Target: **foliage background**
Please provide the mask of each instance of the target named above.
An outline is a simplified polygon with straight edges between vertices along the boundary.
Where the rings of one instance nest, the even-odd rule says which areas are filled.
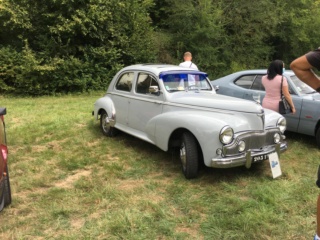
[[[178,64],[182,59],[183,52],[191,51],[199,68],[208,73],[211,79],[239,70],[251,68],[266,68],[272,59],[283,59],[288,66],[292,60],[308,51],[318,47],[320,36],[318,29],[320,22],[320,0],[267,0],[263,1],[231,0],[45,0],[0,0],[0,93],[9,93],[31,95],[47,95],[98,90],[105,90],[113,75],[123,66],[137,63],[156,62]]]

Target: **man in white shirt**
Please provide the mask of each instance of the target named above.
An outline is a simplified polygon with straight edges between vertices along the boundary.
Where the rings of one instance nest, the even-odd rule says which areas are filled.
[[[185,52],[184,55],[184,62],[180,63],[179,66],[182,67],[190,68],[198,70],[198,67],[191,61],[192,59],[192,54],[189,52]]]

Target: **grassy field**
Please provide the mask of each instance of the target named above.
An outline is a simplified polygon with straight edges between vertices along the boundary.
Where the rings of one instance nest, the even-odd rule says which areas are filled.
[[[317,169],[320,157],[320,151],[316,146],[314,138],[292,133],[287,134],[289,149],[280,158],[283,175],[279,178],[273,180],[268,161],[257,165],[248,170],[244,168],[222,169],[201,168],[199,179],[186,180],[181,172],[179,160],[170,153],[163,152],[155,147],[123,133],[113,138],[104,137],[99,129],[98,121],[94,120],[91,114],[94,101],[104,93],[87,94],[57,97],[25,98],[0,97],[0,106],[7,107],[6,123],[9,152],[9,166],[13,203],[0,214],[0,239],[137,239],[219,239],[233,240],[262,239],[268,240],[275,239],[311,239],[316,230],[316,199],[320,191],[315,184]]]

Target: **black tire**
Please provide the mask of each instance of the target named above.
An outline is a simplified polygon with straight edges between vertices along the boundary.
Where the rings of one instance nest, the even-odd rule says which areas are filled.
[[[10,205],[12,200],[11,195],[11,188],[10,184],[9,175],[8,166],[6,166],[6,175],[4,179],[4,205],[6,206]]]
[[[316,140],[318,148],[320,148],[320,127],[318,127],[316,134]]]
[[[197,143],[195,138],[191,133],[187,132],[186,132],[184,133],[183,133],[181,138],[180,153],[180,158],[182,165],[182,169],[184,176],[188,179],[196,178],[198,175],[199,165],[199,161]]]
[[[102,111],[100,117],[100,128],[103,134],[109,137],[114,137],[117,133],[117,129],[111,126],[108,115],[105,111]]]
[[[5,205],[5,201],[4,196],[5,194],[3,190],[2,196],[0,198],[0,213],[2,211]]]

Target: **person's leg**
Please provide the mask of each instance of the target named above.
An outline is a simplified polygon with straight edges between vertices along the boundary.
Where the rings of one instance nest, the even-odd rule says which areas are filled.
[[[291,70],[293,70],[297,77],[304,82],[319,92],[320,92],[320,81],[317,76],[316,76],[312,70],[313,66],[309,63],[305,55],[294,60],[290,65]]]
[[[316,220],[317,218],[316,225],[317,223],[316,231],[316,235],[319,239],[320,233],[320,196],[319,194],[317,201],[317,215]]]

